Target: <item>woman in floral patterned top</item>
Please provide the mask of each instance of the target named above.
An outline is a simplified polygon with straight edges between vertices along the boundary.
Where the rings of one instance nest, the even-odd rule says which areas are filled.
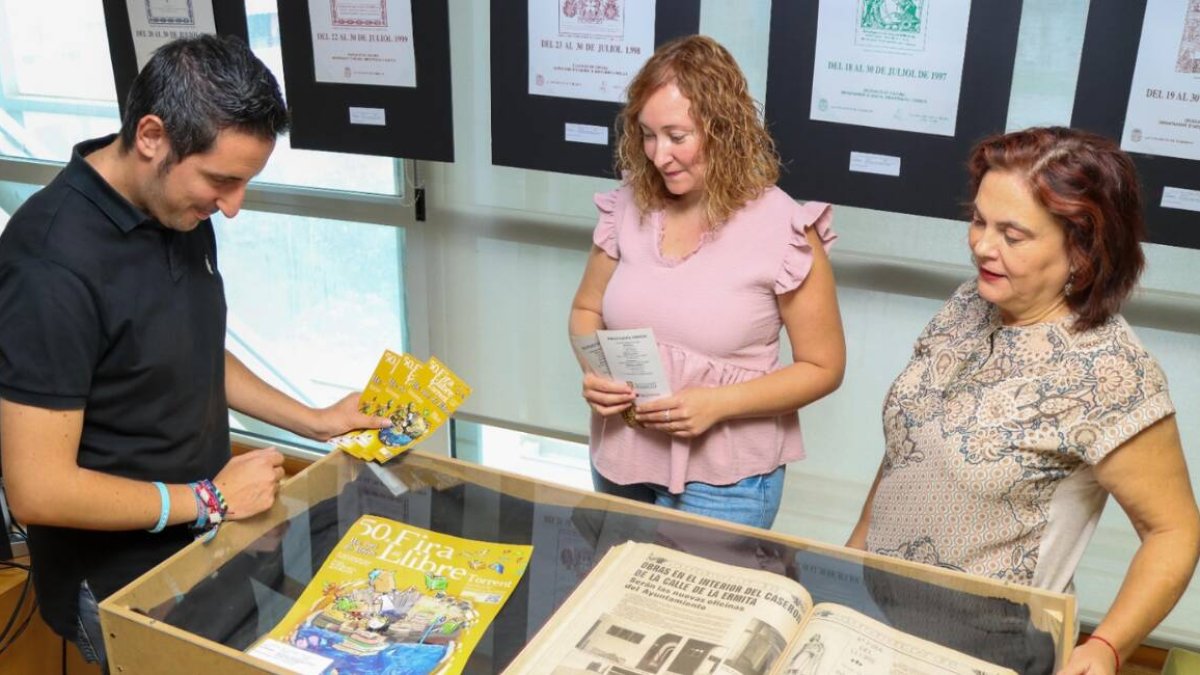
[[[987,138],[974,149],[969,164],[974,200],[968,239],[978,276],[961,286],[918,338],[911,361],[893,384],[883,407],[886,454],[848,546],[1060,592],[1071,590],[1073,574],[1110,493],[1129,517],[1142,540],[1115,601],[1089,641],[1075,650],[1064,673],[1110,673],[1170,611],[1187,585],[1200,554],[1200,524],[1164,374],[1117,311],[1143,269],[1141,202],[1132,161],[1111,142],[1093,134],[1062,128],[1038,128]]]

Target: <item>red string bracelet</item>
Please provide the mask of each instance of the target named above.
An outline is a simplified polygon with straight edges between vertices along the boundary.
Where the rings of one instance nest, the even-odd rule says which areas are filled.
[[[1101,636],[1093,634],[1089,636],[1088,641],[1095,640],[1099,641],[1106,645],[1112,652],[1114,657],[1116,666],[1114,671],[1119,673],[1120,669],[1121,660],[1118,652],[1114,645],[1107,639]]]

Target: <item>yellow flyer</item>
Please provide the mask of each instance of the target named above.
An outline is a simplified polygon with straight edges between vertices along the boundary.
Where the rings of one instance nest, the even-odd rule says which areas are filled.
[[[385,351],[360,396],[359,403],[359,411],[369,415],[391,417],[395,412],[396,404],[412,372],[419,363],[406,354],[398,354],[389,350]],[[378,430],[360,430],[331,439],[332,443],[345,452],[361,459],[369,459],[376,448],[382,447]]]
[[[435,357],[431,358],[429,363],[422,363],[407,354],[403,354],[407,376],[402,390],[392,403],[393,409],[391,413],[392,427],[378,431],[379,444],[370,448],[368,459],[384,462],[408,450],[441,427],[460,405],[471,390],[467,385]]]
[[[532,546],[490,543],[453,537],[368,514],[358,519],[337,545],[285,618],[249,651],[250,655],[306,675],[342,675],[396,672],[445,675],[461,673],[474,647],[520,581],[532,551]]]
[[[380,462],[384,462],[410,449],[442,425],[448,416],[439,414],[424,401],[413,394],[413,381],[426,365],[407,353],[399,355],[404,380],[395,379],[390,382],[397,386],[388,388],[388,407],[383,414],[390,418],[393,426],[376,431],[376,441],[368,447],[364,458]]]
[[[470,387],[435,357],[427,364],[406,353],[386,351],[360,396],[359,410],[367,414],[389,417],[393,426],[380,430],[361,430],[332,439],[333,443],[342,450],[362,459],[384,462],[410,449],[441,426],[471,392]]]
[[[432,356],[424,368],[417,371],[414,380],[422,396],[441,405],[444,412],[448,415],[452,414],[470,394],[472,390],[468,385],[436,357]]]

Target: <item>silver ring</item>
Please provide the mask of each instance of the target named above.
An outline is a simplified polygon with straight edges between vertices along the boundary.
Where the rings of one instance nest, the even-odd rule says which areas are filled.
[[[664,410],[664,415],[665,421],[669,424],[671,420],[671,417],[670,410]]]

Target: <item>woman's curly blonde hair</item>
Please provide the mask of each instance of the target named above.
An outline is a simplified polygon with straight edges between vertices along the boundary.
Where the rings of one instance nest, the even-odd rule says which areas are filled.
[[[779,176],[779,159],[773,140],[763,125],[758,105],[750,95],[745,78],[729,51],[709,37],[694,35],[676,39],[659,47],[627,87],[627,105],[618,116],[617,125],[621,134],[616,153],[616,172],[633,188],[635,203],[643,213],[661,209],[673,198],[651,158],[646,156],[638,117],[647,101],[660,87],[673,82],[690,103],[690,114],[700,133],[702,156],[706,164],[702,203],[711,228],[719,227],[736,211],[776,182]]]

